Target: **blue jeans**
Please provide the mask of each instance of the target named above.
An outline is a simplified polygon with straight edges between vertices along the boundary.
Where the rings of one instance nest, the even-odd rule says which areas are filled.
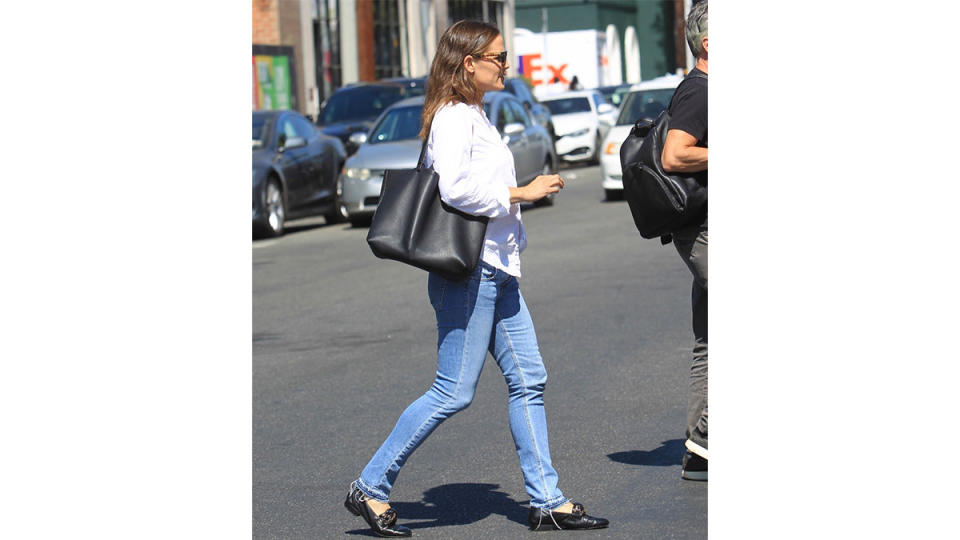
[[[429,299],[436,312],[438,331],[438,366],[436,379],[430,389],[403,412],[393,430],[361,473],[356,486],[369,497],[386,503],[400,469],[413,452],[439,424],[471,403],[488,350],[494,356],[507,382],[509,394],[509,420],[531,506],[553,509],[568,501],[557,487],[558,477],[550,457],[543,397],[547,375],[540,355],[533,324],[515,278],[481,261],[470,278],[461,282],[450,281],[431,273],[428,280]]]

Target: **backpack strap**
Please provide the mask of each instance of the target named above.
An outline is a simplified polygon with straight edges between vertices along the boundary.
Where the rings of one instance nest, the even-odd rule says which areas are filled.
[[[693,78],[697,78],[708,79],[707,75],[700,72],[691,72],[678,84],[677,88],[672,96],[667,108],[668,112],[672,107],[673,101],[681,85],[689,80]]]

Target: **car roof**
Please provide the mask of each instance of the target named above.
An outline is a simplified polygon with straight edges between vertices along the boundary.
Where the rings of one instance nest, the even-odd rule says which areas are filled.
[[[600,92],[592,88],[591,90],[580,90],[568,91],[563,93],[550,95],[540,98],[540,101],[543,102],[562,99],[576,97],[589,97]]]
[[[519,100],[515,95],[510,92],[506,91],[491,91],[485,93],[483,99],[483,103],[491,103],[499,99],[511,99],[519,101]]]
[[[278,116],[282,114],[287,113],[300,114],[299,112],[288,109],[279,109],[275,110],[254,110],[253,113],[254,116]]]
[[[639,90],[658,89],[676,88],[683,79],[683,75],[671,74],[666,74],[666,75],[653,79],[630,85],[629,91]]]
[[[350,83],[339,88],[333,93],[335,94],[347,90],[359,88],[379,87],[384,88],[404,88],[404,84],[394,81],[360,81],[358,82]]]
[[[393,77],[389,78],[381,79],[376,82],[397,83],[408,85],[419,82],[426,83],[427,77]]]
[[[391,109],[409,106],[419,105],[422,106],[425,100],[425,96],[421,95],[402,99],[394,103],[388,107],[388,110]]]

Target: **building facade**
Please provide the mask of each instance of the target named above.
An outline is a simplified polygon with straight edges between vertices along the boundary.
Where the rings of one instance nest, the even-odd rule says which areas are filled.
[[[650,79],[688,67],[685,48],[683,21],[691,0],[516,0],[515,10],[517,27],[540,33],[593,29],[608,34],[607,42],[616,45],[622,61],[622,80],[629,83]]]
[[[690,0],[253,0],[253,109],[291,108],[315,118],[325,98],[342,85],[393,77],[421,77],[427,75],[439,37],[453,22],[464,19],[485,20],[500,27],[513,66],[519,66],[514,40],[515,28],[525,28],[533,32],[552,32],[591,29],[606,33],[607,54],[621,57],[622,80],[628,82],[656,77],[689,66],[683,36],[683,15],[689,7]]]

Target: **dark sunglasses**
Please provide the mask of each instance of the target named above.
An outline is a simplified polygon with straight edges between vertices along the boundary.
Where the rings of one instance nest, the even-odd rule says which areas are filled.
[[[508,52],[504,51],[500,53],[474,54],[473,57],[488,58],[495,59],[502,65],[506,63]]]

